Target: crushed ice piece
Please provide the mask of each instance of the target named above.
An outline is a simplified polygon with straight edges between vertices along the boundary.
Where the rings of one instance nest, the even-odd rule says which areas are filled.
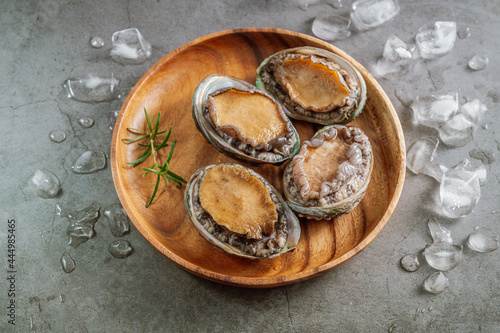
[[[485,112],[488,110],[487,106],[478,99],[475,99],[471,101],[466,103],[461,106],[459,112],[462,114],[469,120],[476,125],[479,125]]]
[[[443,173],[447,170],[445,167],[439,164],[436,158],[436,152],[439,142],[438,138],[431,136],[433,137],[424,137],[414,142],[408,149],[406,158],[407,162],[407,166],[409,170],[416,174],[424,174],[433,178],[439,181],[441,181]]]
[[[427,59],[434,59],[445,55],[453,49],[457,34],[456,22],[447,22],[439,21],[431,24],[427,24],[420,28],[415,38],[416,39],[416,43],[420,51],[422,58]]]
[[[443,143],[449,147],[455,148],[464,146],[472,140],[477,127],[474,123],[473,123],[463,114],[460,113],[455,115],[449,120],[439,127],[439,136]]]
[[[442,292],[448,288],[449,284],[449,279],[441,272],[435,272],[427,277],[424,281],[424,286],[425,290],[431,293],[438,294],[442,293]]]
[[[456,170],[459,170],[472,172],[476,174],[479,180],[479,182],[481,186],[486,184],[487,176],[487,170],[484,164],[482,163],[478,166],[473,168],[472,164],[469,159],[465,158],[453,168]]]
[[[475,228],[475,231],[469,235],[467,243],[470,248],[475,251],[480,252],[491,252],[497,250],[499,246],[499,238],[497,234],[488,228],[480,227],[482,228]]]
[[[117,118],[119,114],[120,110],[109,111],[109,128],[112,132],[113,131],[116,123]]]
[[[137,28],[131,28],[113,33],[112,40],[113,47],[110,56],[117,62],[123,64],[140,64],[145,62],[151,55],[152,48],[150,43],[146,41],[140,32]]]
[[[460,262],[463,258],[463,247],[460,245],[455,245],[447,243],[433,243],[426,246],[423,253],[426,260],[430,266],[438,270],[443,271],[447,271],[457,267]]]
[[[69,212],[70,213],[62,213],[60,206],[59,208],[61,218],[65,215],[68,219],[70,223],[67,229],[67,233],[70,238],[69,245],[76,248],[81,244],[89,240],[95,233],[94,226],[100,216],[99,212],[101,207],[98,203],[94,202],[91,205],[81,210]]]
[[[93,126],[94,124],[94,119],[93,119],[89,117],[83,117],[79,119],[78,118],[78,123],[84,128],[89,128]]]
[[[111,254],[115,257],[121,259],[123,259],[131,255],[134,249],[133,248],[130,242],[126,240],[115,240],[109,245],[108,249]]]
[[[50,140],[56,143],[60,143],[64,141],[66,138],[66,134],[64,131],[60,130],[54,130],[50,132],[49,135]]]
[[[68,252],[64,252],[61,258],[60,257],[60,262],[62,266],[63,271],[66,273],[71,273],[76,267],[75,261],[74,260]]]
[[[53,198],[57,196],[61,188],[60,182],[57,176],[53,173],[44,169],[40,169],[36,170],[33,176],[29,182],[31,188],[36,195],[42,198]]]
[[[116,203],[103,208],[103,215],[107,218],[109,227],[111,232],[114,236],[120,237],[129,232],[130,227],[130,223],[127,215],[120,203]]]
[[[104,152],[100,151],[90,151],[90,150],[81,154],[74,162],[71,168],[74,173],[79,174],[85,174],[94,173],[105,168],[106,166],[106,156]]]
[[[413,93],[407,85],[403,83],[402,83],[398,85],[398,86],[394,91],[395,95],[401,103],[403,106],[408,107],[412,104],[414,100]]]
[[[476,71],[480,70],[484,70],[489,63],[489,59],[487,54],[477,54],[468,60],[468,65],[471,69]]]
[[[466,26],[464,27],[462,27],[458,28],[457,32],[457,36],[461,39],[465,39],[469,37],[470,37],[471,33],[470,31],[470,27]]]
[[[420,263],[417,256],[416,256],[412,254],[407,254],[401,258],[400,263],[401,265],[406,271],[413,272],[419,269],[420,265]]]
[[[453,241],[450,230],[449,230],[441,225],[437,220],[437,219],[433,217],[434,218],[429,218],[428,223],[429,230],[434,243],[446,243],[451,244],[454,242]]]
[[[444,173],[441,181],[439,193],[439,198],[442,209],[444,215],[450,218],[456,218],[463,217],[469,214],[477,204],[481,195],[480,184],[478,176],[475,172],[455,169],[450,169]]]
[[[389,74],[400,72],[404,72],[408,68],[411,61],[413,59],[413,55],[411,47],[394,35],[391,35],[386,42],[384,47],[383,54],[382,58],[378,60],[375,70],[379,76],[385,76]]]
[[[92,37],[90,40],[90,45],[94,48],[98,49],[103,47],[104,46],[104,42],[102,38],[100,37]]]
[[[85,78],[71,78],[66,80],[63,86],[65,88],[68,98],[77,100],[77,101],[90,103],[93,102],[102,102],[111,100],[115,98],[116,88],[120,81],[114,78],[113,73],[108,77],[102,77],[91,75],[89,75]]]
[[[397,0],[359,0],[352,3],[350,16],[353,23],[356,27],[360,31],[374,28],[394,18],[399,12],[400,8]]]
[[[325,11],[320,11],[314,20],[312,24],[312,31],[315,36],[324,40],[331,41],[335,41],[344,39],[350,36],[351,33],[349,29],[350,28],[351,20],[348,18],[339,15],[331,14]]]
[[[455,115],[459,108],[458,101],[458,93],[452,93],[454,94],[422,96],[417,96],[415,100],[411,105],[413,112],[414,123],[437,129]]]

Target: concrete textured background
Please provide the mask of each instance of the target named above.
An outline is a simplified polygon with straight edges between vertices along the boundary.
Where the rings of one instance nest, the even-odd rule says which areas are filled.
[[[461,148],[450,149],[440,144],[438,158],[451,167],[467,156],[475,162],[481,158],[488,169],[488,183],[482,187],[482,197],[473,212],[465,218],[450,220],[439,216],[433,202],[437,184],[433,179],[408,172],[400,201],[391,219],[376,239],[355,258],[322,276],[290,286],[260,290],[224,286],[189,274],[162,256],[134,229],[124,238],[130,240],[136,251],[123,261],[112,257],[106,249],[113,238],[102,215],[96,225],[97,236],[76,249],[68,248],[66,232],[67,220],[56,216],[56,204],[72,209],[80,209],[95,201],[104,206],[118,202],[109,167],[92,175],[75,175],[70,170],[71,161],[86,148],[109,152],[112,133],[109,129],[109,112],[120,109],[123,99],[94,104],[79,103],[66,98],[62,85],[67,78],[91,71],[114,72],[125,96],[145,71],[166,54],[197,37],[222,30],[246,27],[277,27],[312,35],[311,24],[318,12],[326,10],[346,15],[350,4],[347,0],[339,10],[322,3],[300,9],[291,1],[238,0],[196,1],[192,0],[102,1],[0,1],[0,131],[1,135],[0,158],[0,332],[217,332],[226,331],[251,332],[500,332],[500,251],[482,254],[465,250],[465,260],[448,274],[451,286],[440,295],[429,294],[422,289],[422,282],[433,270],[424,264],[417,272],[409,273],[400,269],[399,260],[406,253],[418,254],[431,241],[427,228],[427,218],[435,216],[450,229],[457,243],[462,244],[475,226],[488,227],[500,233],[500,162],[496,157],[500,148],[499,117],[500,69],[500,0],[400,1],[401,13],[390,22],[370,31],[354,32],[350,38],[334,43],[369,69],[381,57],[385,41],[393,33],[409,44],[422,24],[435,21],[456,21],[459,28],[470,27],[470,37],[457,40],[451,53],[439,59],[422,62],[409,74],[379,81],[391,99],[400,117],[407,146],[422,136],[436,134],[432,129],[412,126],[410,109],[403,106],[393,92],[400,85],[405,83],[416,96],[458,91],[461,103],[468,99],[480,98],[489,110],[473,141]],[[145,64],[123,67],[109,57],[112,32],[136,26],[153,46],[153,55]],[[7,219],[16,219],[16,326],[8,324]],[[55,199],[40,199],[29,189],[28,181],[38,167],[55,172],[62,183],[63,193]],[[489,54],[490,62],[486,70],[474,72],[467,68],[467,59],[479,52]],[[70,274],[64,273],[59,262],[62,252],[69,250],[78,267]],[[65,130],[68,139],[58,145],[50,141],[47,134],[54,129]],[[101,36],[107,44],[101,49],[90,48],[89,38]],[[95,118],[95,125],[87,130],[76,122],[84,116]]]

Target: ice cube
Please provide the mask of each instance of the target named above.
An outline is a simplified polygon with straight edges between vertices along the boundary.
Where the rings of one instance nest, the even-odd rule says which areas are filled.
[[[484,114],[488,109],[486,105],[482,103],[479,99],[475,99],[470,102],[463,104],[460,108],[459,112],[464,115],[467,119],[476,125],[479,125]]]
[[[436,158],[436,150],[440,141],[435,137],[425,137],[416,141],[409,147],[406,158],[407,162],[407,166],[409,170],[416,174],[422,173],[440,181],[445,170],[438,162]]]
[[[435,272],[427,277],[424,281],[424,287],[428,292],[436,294],[440,294],[441,293],[448,288],[449,284],[449,279],[441,272]]]
[[[35,170],[35,173],[29,182],[31,188],[35,194],[42,198],[53,198],[57,196],[61,188],[60,182],[57,176],[53,173],[47,170],[43,169]]]
[[[339,15],[331,14],[325,11],[320,11],[314,20],[312,26],[312,30],[313,34],[317,37],[328,41],[332,41],[341,40],[349,37],[351,33],[349,29],[350,28],[351,20],[348,18]]]
[[[89,240],[94,234],[94,227],[99,217],[100,205],[95,202],[94,201],[91,205],[81,210],[75,211],[70,212],[66,214],[61,213],[60,216],[66,215],[70,223],[67,229],[67,233],[70,238],[69,245],[76,248],[81,244]]]
[[[352,3],[352,6],[350,16],[353,23],[358,30],[367,30],[378,26],[394,18],[399,12],[400,8],[397,0],[359,0]]]
[[[112,36],[112,43],[113,47],[110,56],[117,62],[124,64],[140,64],[145,62],[152,54],[152,48],[150,43],[146,41],[140,32],[137,28],[131,28],[115,32]]]
[[[401,266],[407,271],[412,272],[416,271],[420,267],[420,263],[417,256],[416,256],[412,254],[408,254],[404,256],[403,256],[400,261]]]
[[[476,173],[463,170],[451,169],[443,174],[440,186],[439,195],[440,202],[442,209],[444,215],[450,218],[457,218],[467,216],[473,209],[479,200],[481,193],[479,179]]]
[[[130,242],[126,240],[115,240],[109,245],[108,249],[111,254],[115,257],[121,259],[123,259],[131,255],[134,249],[133,248]]]
[[[463,247],[460,245],[455,245],[447,243],[434,243],[426,246],[424,250],[424,256],[429,265],[434,268],[441,271],[447,271],[457,267],[460,262],[463,258]]]
[[[417,96],[411,107],[413,111],[414,124],[418,124],[437,129],[455,115],[459,107],[458,102],[458,93],[451,93],[453,94],[422,96]]]
[[[454,168],[456,170],[468,171],[476,174],[479,180],[479,182],[481,186],[486,184],[487,176],[487,170],[484,164],[480,162],[481,164],[475,168],[472,164],[469,159],[465,158],[461,162],[457,164]]]
[[[103,215],[107,218],[109,227],[111,232],[114,236],[120,237],[129,232],[130,227],[130,223],[127,215],[120,203],[115,203],[104,208]]]
[[[464,146],[471,141],[476,130],[476,125],[469,121],[464,114],[459,113],[455,115],[449,120],[442,125],[438,129],[440,138],[443,142],[447,146],[455,148]]]
[[[477,228],[474,232],[469,235],[467,243],[470,248],[475,251],[480,252],[491,252],[497,250],[499,246],[499,239],[497,234],[490,229],[482,227],[484,228]]]
[[[453,242],[450,230],[449,230],[441,225],[437,220],[437,219],[433,217],[434,218],[429,218],[428,223],[429,230],[434,243],[445,243],[452,244]]]
[[[79,174],[85,174],[94,173],[105,168],[106,166],[106,156],[104,152],[100,151],[93,151],[89,150],[81,154],[74,162],[71,168],[74,173]]]
[[[419,29],[415,39],[421,55],[425,59],[434,59],[445,55],[453,49],[457,33],[456,22],[445,22],[439,21],[434,23],[425,25]]]
[[[307,8],[311,5],[326,4],[330,5],[335,8],[340,8],[344,5],[342,5],[342,0],[292,0],[291,2],[296,6],[303,10],[307,10]]]
[[[400,39],[394,35],[391,35],[386,42],[383,53],[383,57],[379,59],[375,68],[376,73],[381,76],[385,76],[392,73],[401,72],[405,72],[409,65],[413,57],[411,47],[409,46]]]
[[[83,78],[71,78],[66,80],[63,86],[65,88],[68,98],[74,99],[81,102],[87,102],[87,103],[108,101],[114,99],[116,94],[116,88],[119,84],[119,80],[115,79],[112,73],[109,77],[101,77],[90,74]]]
[[[489,59],[487,54],[477,54],[475,55],[469,59],[468,64],[469,68],[476,71],[485,69],[489,62]]]

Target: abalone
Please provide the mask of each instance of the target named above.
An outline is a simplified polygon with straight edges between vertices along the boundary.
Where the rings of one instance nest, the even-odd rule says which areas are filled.
[[[279,51],[262,62],[257,70],[256,86],[260,89],[268,92],[284,105],[289,117],[325,125],[336,124],[343,124],[351,121],[361,113],[366,100],[366,87],[363,77],[346,59],[325,50],[311,47],[301,47]]]
[[[230,156],[247,162],[280,164],[293,156],[298,150],[300,140],[297,132],[288,118],[282,105],[267,93],[259,90],[254,86],[244,81],[228,76],[214,74],[203,80],[198,86],[193,97],[193,116],[198,128],[209,142],[220,151]]]
[[[309,140],[303,142],[299,151],[285,168],[284,175],[284,191],[287,203],[298,215],[313,219],[330,219],[353,210],[363,198],[370,180],[373,164],[373,156],[371,144],[367,136],[357,126],[331,125],[320,130]]]
[[[226,163],[208,166],[200,169],[192,176],[187,185],[184,200],[186,210],[196,230],[210,243],[219,249],[227,253],[252,259],[275,257],[296,247],[300,236],[300,224],[297,218],[284,202],[279,192],[259,174],[252,170],[237,164]]]

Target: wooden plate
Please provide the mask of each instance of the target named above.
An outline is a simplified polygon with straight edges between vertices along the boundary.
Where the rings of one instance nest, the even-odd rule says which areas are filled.
[[[367,246],[377,235],[388,221],[396,206],[401,193],[405,174],[405,149],[402,128],[392,104],[380,86],[364,67],[338,48],[320,40],[300,33],[270,28],[249,28],[219,32],[199,38],[175,50],[163,58],[145,73],[133,89],[123,105],[114,130],[111,148],[111,163],[114,182],[123,207],[139,232],[159,251],[176,264],[190,272],[210,280],[226,284],[249,287],[271,287],[289,284],[308,279],[323,273],[350,259]],[[183,194],[185,186],[181,189],[161,182],[155,201],[148,209],[145,205],[152,192],[156,178],[153,174],[142,177],[143,171],[130,166],[125,162],[137,159],[142,150],[136,144],[128,145],[122,142],[121,138],[131,137],[127,131],[128,127],[145,128],[144,107],[151,115],[161,111],[161,130],[173,126],[172,137],[178,140],[170,169],[187,179],[199,168],[213,163],[236,162],[212,147],[196,129],[192,116],[191,102],[194,90],[201,80],[213,73],[229,75],[254,83],[258,65],[268,56],[282,49],[306,45],[327,49],[347,59],[362,73],[367,85],[367,103],[361,115],[349,124],[362,128],[371,140],[374,156],[374,169],[365,197],[353,212],[332,221],[301,221],[302,234],[298,247],[293,251],[272,259],[248,260],[225,254],[214,248],[197,233],[188,218],[183,205]],[[255,166],[238,162],[257,171],[282,192],[282,174],[284,166],[279,167],[267,165]],[[302,140],[309,139],[320,126],[298,121],[293,121]],[[164,161],[166,151],[159,155]],[[144,165],[148,167],[153,163],[148,161]]]

